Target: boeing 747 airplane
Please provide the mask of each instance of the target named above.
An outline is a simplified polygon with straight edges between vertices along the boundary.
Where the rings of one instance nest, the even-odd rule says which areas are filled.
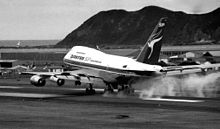
[[[33,85],[38,86],[44,86],[46,82],[45,79],[48,78],[53,81],[54,81],[60,86],[64,84],[65,80],[71,80],[75,81],[75,85],[80,85],[81,82],[89,84],[89,87],[85,89],[87,93],[95,93],[91,79],[99,79],[104,82],[106,86],[105,90],[112,93],[114,88],[116,88],[120,91],[130,93],[134,90],[130,85],[136,80],[142,78],[150,78],[182,74],[186,71],[188,71],[184,73],[202,72],[209,68],[219,69],[220,64],[198,65],[187,66],[169,67],[162,67],[157,65],[160,53],[162,42],[164,30],[167,23],[167,18],[161,18],[152,33],[136,59],[108,54],[96,49],[82,46],[74,46],[65,56],[63,60],[65,64],[72,66],[76,66],[82,69],[71,71],[66,71],[61,73],[37,72],[25,72],[22,74],[31,74],[33,75],[30,80]]]

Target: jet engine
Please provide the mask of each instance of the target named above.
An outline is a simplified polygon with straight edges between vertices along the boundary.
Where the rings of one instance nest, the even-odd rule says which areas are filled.
[[[30,83],[35,86],[40,87],[41,87],[45,86],[46,82],[46,80],[38,75],[35,75],[30,78]]]
[[[64,85],[65,81],[66,80],[58,78],[55,76],[51,76],[49,79],[54,82],[56,82],[58,86],[60,86]]]

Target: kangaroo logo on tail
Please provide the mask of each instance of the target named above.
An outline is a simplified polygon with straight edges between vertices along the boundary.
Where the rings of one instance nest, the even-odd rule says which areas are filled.
[[[148,58],[149,60],[154,50],[154,45],[159,42],[162,38],[164,36],[162,36],[158,38],[157,39],[158,35],[162,32],[160,30],[159,34],[154,35],[152,39],[153,40],[148,42],[148,46],[150,49],[150,55],[149,53]]]
[[[158,63],[158,61],[160,53],[162,43],[161,41],[163,37],[164,28],[166,24],[167,20],[167,18],[161,18],[154,30],[147,41],[143,48],[139,54],[136,60],[140,62],[146,63],[149,64],[154,64]]]

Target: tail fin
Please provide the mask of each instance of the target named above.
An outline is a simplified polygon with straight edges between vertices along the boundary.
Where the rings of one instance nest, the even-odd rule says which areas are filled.
[[[156,27],[154,29],[152,33],[146,43],[137,57],[136,61],[141,62],[149,64],[154,64],[158,63],[158,61],[160,54],[161,47],[162,43],[161,41],[163,37],[163,34],[164,30],[167,20],[167,18],[161,18],[158,23]]]

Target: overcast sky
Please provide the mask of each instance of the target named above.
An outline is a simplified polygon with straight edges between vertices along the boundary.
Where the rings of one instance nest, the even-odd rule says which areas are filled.
[[[105,10],[116,9],[124,9],[128,11],[132,11],[139,10],[145,6],[154,5],[166,8],[171,10],[178,11],[183,11],[187,13],[197,13],[197,14],[209,12],[219,7],[220,7],[220,0],[0,0],[0,40],[6,40],[39,39],[62,39],[69,33],[80,25],[86,20],[90,17],[101,11]]]

